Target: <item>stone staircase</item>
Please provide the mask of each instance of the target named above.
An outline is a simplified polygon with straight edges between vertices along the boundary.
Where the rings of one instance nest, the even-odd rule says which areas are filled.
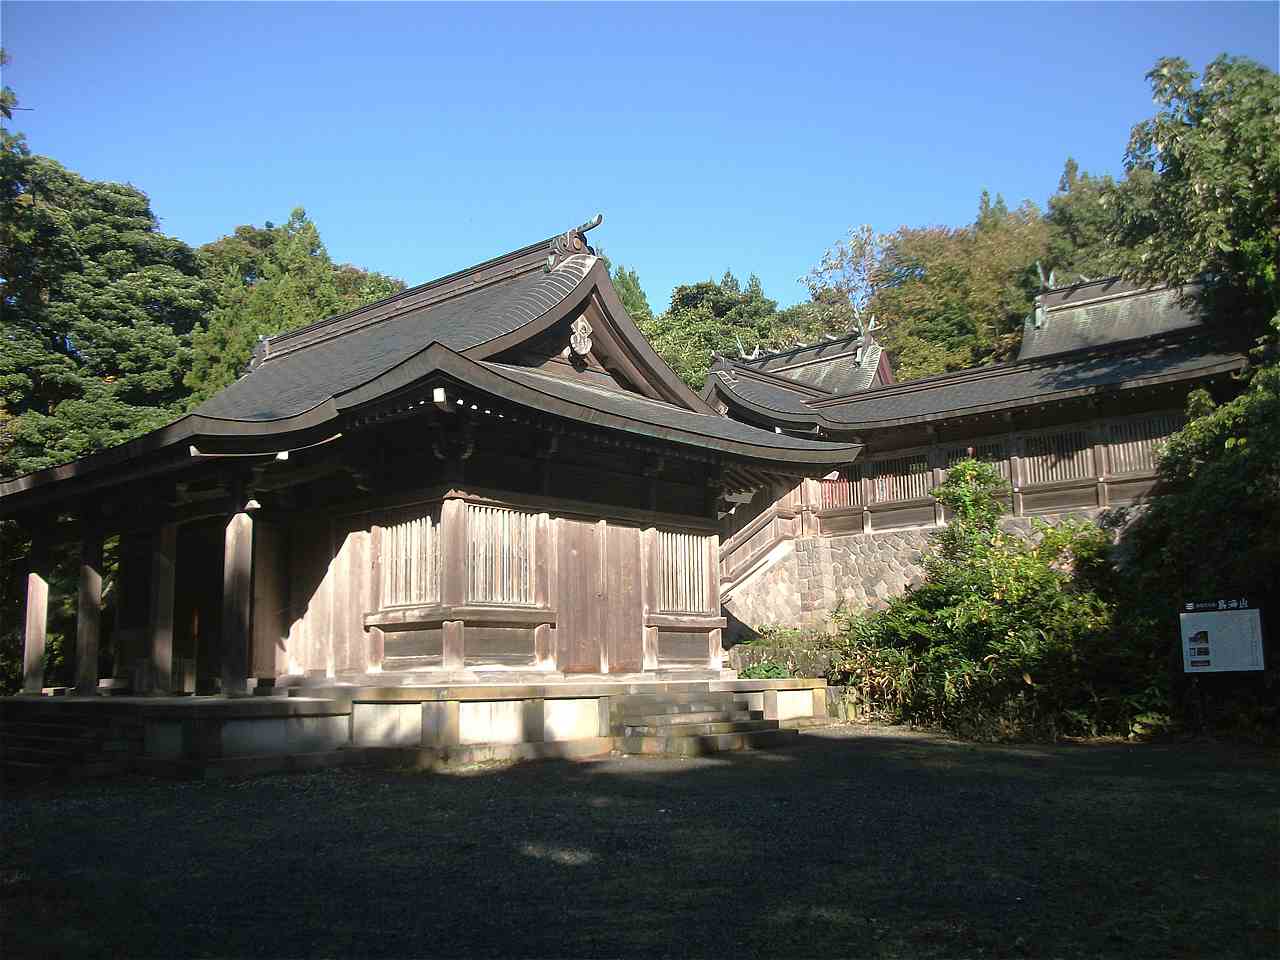
[[[762,711],[745,709],[732,694],[702,691],[684,693],[668,692],[638,694],[610,698],[611,731],[615,738],[616,749],[623,753],[692,756],[725,751],[770,748],[792,744],[798,735],[796,730],[780,728],[778,721],[763,719]]]
[[[121,723],[120,718],[70,711],[40,711],[34,714],[5,709],[0,715],[0,782],[11,784],[73,778],[90,778],[118,775],[131,769],[133,755],[141,752],[143,731],[140,724]]]

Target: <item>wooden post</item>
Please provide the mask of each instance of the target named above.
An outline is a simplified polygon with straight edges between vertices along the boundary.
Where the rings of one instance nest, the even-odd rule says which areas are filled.
[[[87,519],[86,527],[81,544],[77,621],[76,672],[76,694],[86,696],[96,696],[98,688],[98,661],[102,603],[102,564],[103,546],[102,533]]]
[[[708,643],[709,649],[709,669],[716,671],[720,671],[723,667],[722,629],[717,628],[709,631]]]
[[[1022,436],[1017,435],[1010,438],[1010,464],[1012,495],[1012,512],[1014,516],[1022,516],[1024,512],[1022,488],[1025,482],[1024,477],[1024,445]]]
[[[643,625],[645,617],[658,611],[658,578],[660,574],[660,564],[658,550],[658,530],[649,526],[642,531],[641,552],[642,629],[642,670],[651,671],[658,669],[658,628]]]
[[[150,684],[155,692],[163,694],[173,691],[173,631],[178,529],[172,522],[161,527],[154,533],[151,548],[151,584],[149,618],[149,640]]]
[[[23,659],[24,665],[22,691],[29,694],[40,694],[44,685],[50,567],[48,533],[41,529],[32,532],[24,606],[23,627]]]
[[[442,503],[440,527],[441,601],[445,607],[456,607],[466,604],[468,539],[466,502],[460,499],[447,499]],[[461,670],[465,664],[465,623],[461,620],[445,620],[442,625],[442,666],[446,669]]]
[[[225,528],[223,582],[221,674],[222,694],[229,697],[245,696],[248,668],[248,654],[252,636],[253,605],[252,601],[253,519],[249,513],[242,511],[231,516]]]

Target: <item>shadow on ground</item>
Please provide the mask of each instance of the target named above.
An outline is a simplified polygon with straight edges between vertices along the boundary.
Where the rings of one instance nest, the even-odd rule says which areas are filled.
[[[588,763],[544,762],[447,774],[347,769],[242,781],[187,783],[135,780],[27,790],[5,798],[0,859],[0,920],[6,956],[427,956],[1187,956],[1276,955],[1280,848],[1280,778],[1274,758],[1252,749],[1213,744],[1010,747],[967,745],[896,729],[844,727],[810,734],[791,750],[687,760],[620,758]]]

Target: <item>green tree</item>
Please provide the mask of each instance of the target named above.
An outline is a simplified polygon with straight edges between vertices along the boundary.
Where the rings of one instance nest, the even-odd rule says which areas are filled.
[[[652,310],[640,283],[637,273],[620,264],[613,271],[612,282],[623,304],[632,320],[638,324],[651,322],[653,318]]]
[[[189,360],[188,337],[209,303],[209,290],[199,275],[193,251],[181,241],[162,233],[145,194],[131,186],[86,180],[47,157],[31,156],[20,138],[6,132],[0,174],[0,271],[0,336],[6,346],[0,358],[0,406],[4,411],[5,441],[0,453],[0,471],[9,476],[61,463],[155,429],[179,414],[185,394],[182,383]]]
[[[1010,358],[1017,351],[1024,317],[1031,311],[1039,285],[1036,263],[1045,259],[1050,231],[1035,206],[1027,201],[1011,212],[999,196],[993,203],[984,192],[974,224],[964,227],[904,227],[879,239],[877,260],[866,271],[872,280],[872,290],[863,311],[875,317],[883,331],[878,335],[888,351],[900,381]]]
[[[195,406],[240,376],[258,339],[299,327],[331,315],[345,312],[405,289],[402,281],[347,265],[336,265],[330,260],[314,223],[298,207],[284,225],[240,226],[230,235],[201,247],[198,252],[202,273],[216,295],[206,323],[192,335],[193,361],[185,382],[192,392],[190,403]]]
[[[677,287],[673,292],[668,310],[656,318],[641,323],[640,328],[656,350],[687,384],[698,389],[704,381],[714,353],[735,354],[739,343],[746,349],[773,345],[777,307],[776,301],[765,297],[759,279],[752,274],[744,288],[731,272],[727,271],[718,283],[712,280]]]
[[[1280,75],[1249,59],[1221,56],[1208,65],[1200,82],[1182,58],[1162,58],[1148,74],[1158,112],[1133,127],[1125,159],[1128,178],[1117,194],[1112,243],[1135,252],[1125,274],[1142,283],[1204,279],[1212,315],[1254,337],[1265,333],[1268,321],[1280,313],[1280,286],[1277,282],[1277,262],[1280,257]]]
[[[1056,193],[1049,198],[1045,220],[1049,228],[1048,249],[1046,255],[1046,269],[1055,272],[1060,284],[1072,283],[1084,279],[1097,279],[1112,275],[1124,265],[1110,239],[1115,207],[1112,197],[1116,189],[1115,181],[1109,176],[1093,176],[1080,170],[1075,160],[1068,156]]]

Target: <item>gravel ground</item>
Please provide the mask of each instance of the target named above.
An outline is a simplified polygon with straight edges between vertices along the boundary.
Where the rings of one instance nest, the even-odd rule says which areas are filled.
[[[544,762],[441,774],[353,769],[210,783],[176,783],[144,779],[10,790],[0,815],[0,954],[18,956],[604,956],[1203,957],[1280,956],[1280,765],[1261,749],[1215,743],[994,746],[963,744],[894,727],[843,727],[811,732],[794,749],[689,760],[618,758],[586,763]]]

